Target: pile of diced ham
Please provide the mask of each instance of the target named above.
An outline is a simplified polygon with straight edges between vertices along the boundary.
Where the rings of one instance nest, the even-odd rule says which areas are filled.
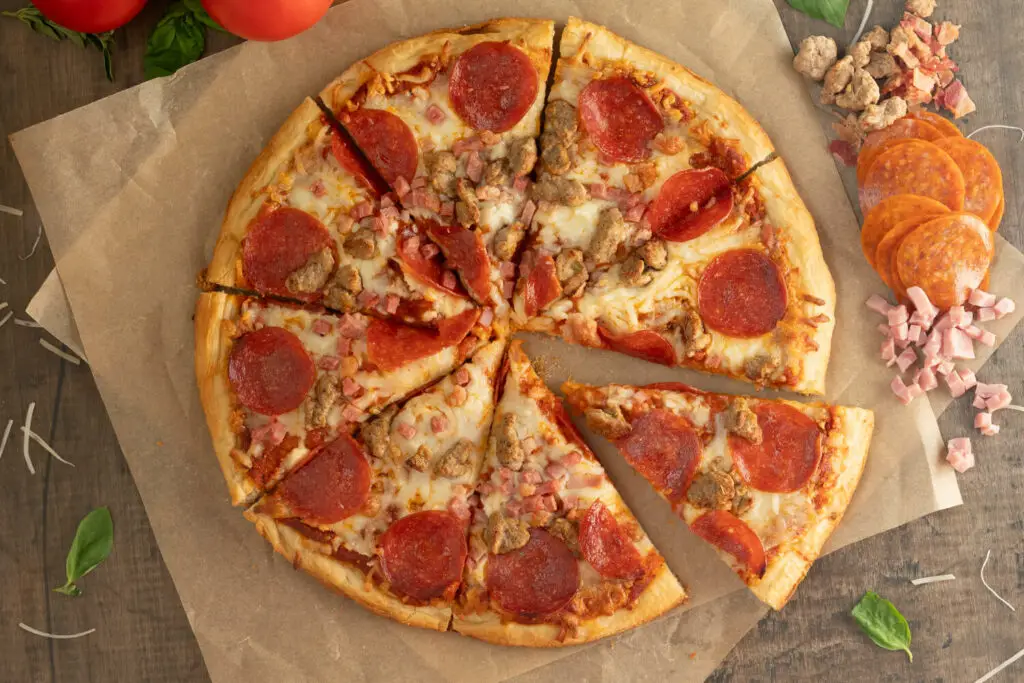
[[[974,388],[974,407],[980,411],[976,416],[974,426],[985,436],[994,436],[1001,429],[991,420],[994,412],[1011,406],[1012,398],[1006,385],[980,383],[971,369],[956,366],[956,361],[975,358],[974,342],[994,347],[996,339],[992,332],[982,329],[978,324],[1001,318],[1015,311],[1015,303],[1008,298],[1000,298],[982,290],[973,290],[964,306],[956,306],[943,313],[935,307],[921,288],[915,286],[906,290],[911,305],[893,305],[877,294],[868,299],[867,306],[887,319],[878,328],[886,336],[881,347],[881,357],[890,367],[895,365],[900,373],[891,382],[892,391],[902,403],[907,404],[939,386],[939,377],[943,379],[952,397],[957,398]],[[968,439],[955,439],[950,442],[947,460],[959,471],[964,471],[975,464]],[[904,378],[904,373],[913,372],[909,385]]]

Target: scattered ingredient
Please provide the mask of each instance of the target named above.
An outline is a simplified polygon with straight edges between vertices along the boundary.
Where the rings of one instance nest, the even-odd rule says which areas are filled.
[[[1022,657],[1024,657],[1024,648],[992,670],[975,681],[975,683],[984,683],[992,678],[1006,668],[1014,663]]]
[[[1013,126],[998,124],[993,124],[989,125],[983,126],[971,132],[966,137],[971,139],[980,132],[990,129],[1001,129],[1012,130],[1020,133],[1020,138],[1019,142],[1024,142],[1024,128]]]
[[[22,428],[23,436],[23,456],[29,471],[34,476],[35,470],[31,460],[29,448],[32,419],[34,414],[35,402],[31,402],[28,407],[24,424]]]
[[[865,10],[862,18],[851,44],[857,44],[863,34],[873,9],[873,0],[867,0]],[[883,48],[888,41],[887,38],[880,43]],[[876,26],[876,30],[880,28]]]
[[[0,213],[4,213],[18,217],[23,216],[23,210],[1,204],[0,205]],[[9,13],[3,13],[6,14],[11,14]]]
[[[21,430],[28,435],[29,439],[35,442],[39,445],[53,457],[62,463],[75,468],[75,465],[62,457],[40,436],[36,433],[31,431],[26,431],[24,427],[21,427]]]
[[[209,16],[199,0],[180,0],[169,7],[166,14],[157,24],[149,38],[144,59],[144,74],[147,79],[170,75],[182,67],[199,59],[205,49],[207,28],[223,31],[220,25]]]
[[[28,328],[40,328],[41,326],[37,323],[33,321],[25,319],[17,319],[17,317],[14,321],[15,325]]]
[[[23,630],[38,636],[53,639],[72,639],[82,637],[90,634],[96,631],[95,627],[79,633],[71,634],[54,634],[42,631],[29,626],[21,622],[17,625]]]
[[[788,4],[794,9],[814,18],[824,20],[838,28],[843,28],[850,0],[787,0]]]
[[[25,261],[32,257],[36,251],[41,240],[42,234],[42,226],[41,223],[38,227],[37,234],[29,253],[24,256],[19,256],[19,260]]]
[[[33,0],[33,5],[50,20],[67,28],[85,33],[99,33],[112,31],[124,25],[137,15],[145,4],[147,0]]]
[[[972,445],[969,438],[955,438],[948,441],[946,461],[958,472],[962,474],[975,465],[975,461],[972,449]]]
[[[91,46],[99,50],[103,56],[105,74],[108,80],[113,81],[114,77],[112,58],[114,39],[111,31],[100,33],[85,33],[72,30],[47,19],[36,7],[30,5],[19,10],[2,12],[0,14],[18,19],[38,33],[49,37],[58,42],[67,39],[83,48]],[[16,215],[21,215],[21,211],[15,208]]]
[[[79,525],[66,560],[66,571],[67,581],[65,585],[54,589],[54,591],[74,597],[82,593],[75,583],[93,570],[109,556],[113,547],[113,525],[111,516],[108,508],[102,507],[93,510],[83,518]]]
[[[0,328],[2,328],[14,315],[13,311],[9,311],[0,321]]]
[[[945,574],[943,575],[939,575],[919,578],[911,580],[912,585],[916,586],[934,583],[952,581],[956,579],[955,575],[951,574]]]
[[[76,365],[80,365],[81,359],[75,355],[66,352],[58,348],[45,339],[41,338],[40,337],[39,342],[42,347],[68,361]]]
[[[282,40],[296,35],[312,27],[324,16],[332,4],[332,0],[204,0],[203,4],[214,18],[233,33],[251,40],[268,41]]]
[[[989,585],[984,576],[984,571],[991,554],[991,550],[988,550],[980,571],[980,577],[983,584],[996,598],[1014,612],[1016,611],[1013,605],[1003,598]]]
[[[2,438],[0,438],[0,456],[1,458],[6,447],[13,424],[13,419],[9,419],[4,431]]]
[[[911,633],[908,623],[892,603],[873,592],[868,590],[850,613],[861,628],[876,645],[891,651],[904,650],[912,663],[913,657],[909,648],[911,643]]]

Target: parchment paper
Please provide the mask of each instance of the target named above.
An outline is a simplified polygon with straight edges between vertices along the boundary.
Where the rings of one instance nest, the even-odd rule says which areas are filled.
[[[297,39],[275,44],[246,44],[190,66],[173,77],[145,84],[17,134],[11,139],[39,209],[98,385],[214,681],[385,679],[494,681],[522,677],[547,682],[570,676],[702,680],[765,611],[709,549],[694,536],[600,438],[590,438],[616,484],[692,595],[691,602],[654,624],[588,647],[543,651],[497,648],[459,637],[397,626],[329,593],[279,559],[230,505],[208,439],[194,381],[191,317],[196,295],[194,276],[208,261],[227,199],[245,170],[292,108],[356,59],[395,39],[511,12],[496,0],[473,3],[354,0],[332,10],[322,24]],[[559,19],[576,13],[677,59],[736,95],[767,128],[815,216],[840,297],[828,399],[875,408],[879,424],[863,482],[829,549],[834,549],[961,501],[953,471],[941,463],[941,438],[928,402],[898,409],[874,349],[875,323],[859,309],[877,285],[857,247],[857,225],[801,81],[789,66],[792,51],[771,0],[695,0],[666,3],[653,12],[649,3],[600,0],[582,6],[566,0],[526,0],[515,5],[516,13]],[[680,379],[711,389],[749,391],[749,387],[597,351],[568,347],[555,340],[533,338],[527,346],[553,384],[568,376],[592,382]]]

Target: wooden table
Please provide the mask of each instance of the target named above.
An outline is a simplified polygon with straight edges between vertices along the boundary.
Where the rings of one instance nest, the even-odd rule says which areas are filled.
[[[0,331],[0,431],[10,418],[16,424],[0,469],[0,508],[5,529],[0,539],[0,573],[7,582],[0,594],[0,681],[207,681],[208,677],[198,647],[154,539],[143,507],[87,367],[64,362],[37,345],[41,331],[9,324]],[[1001,439],[975,439],[978,467],[960,479],[966,505],[918,521],[833,554],[819,562],[783,613],[769,615],[740,643],[710,680],[719,681],[972,681],[1024,646],[1023,617],[1007,610],[984,590],[977,576],[987,548],[994,552],[985,577],[1007,597],[1024,608],[1024,469],[1019,448],[1024,418],[1010,413]],[[146,38],[167,3],[151,2],[142,15],[117,34],[116,83],[105,81],[99,55],[66,43],[57,45],[10,18],[0,18],[0,135],[5,136],[140,82]],[[980,111],[965,123],[967,130],[991,123],[1024,124],[1024,51],[1020,50],[1024,19],[1015,0],[945,0],[938,15],[963,22],[963,39],[952,49]],[[37,235],[39,219],[11,149],[6,142],[0,151],[0,203],[25,209],[21,218],[0,214],[0,295],[23,320],[25,306],[54,264],[44,238],[35,255],[24,259]],[[64,582],[64,559],[79,520],[91,507],[109,505],[117,528],[113,557],[83,582],[84,596],[73,600],[50,591]],[[876,648],[858,630],[847,613],[868,588],[893,599],[912,624],[914,660]],[[983,139],[1001,161],[1008,200],[1002,235],[1022,247],[1020,178],[1024,177],[1024,155],[1012,131],[987,131]],[[19,425],[30,402],[36,402],[34,429],[77,466],[74,470],[36,454],[37,475],[30,477],[21,459]],[[1019,392],[1024,349],[1020,330],[988,363],[982,378],[1001,378]],[[776,0],[792,40],[831,28],[791,11],[782,0]],[[940,420],[944,435],[968,434],[973,410],[961,399]],[[50,632],[69,633],[96,627],[98,632],[81,640],[56,642],[28,636],[16,627],[19,621]],[[873,19],[891,26],[900,11],[898,0],[879,0]],[[908,578],[955,572],[958,581],[913,589]],[[866,0],[853,0],[846,31],[827,31],[838,37],[852,38]],[[999,676],[1000,681],[1024,680],[1024,660]],[[230,37],[214,35],[211,51],[234,44]],[[0,10],[14,9],[24,4],[19,0],[0,0]]]

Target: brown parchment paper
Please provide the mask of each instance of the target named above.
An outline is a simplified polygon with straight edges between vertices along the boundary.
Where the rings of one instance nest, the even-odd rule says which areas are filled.
[[[12,142],[40,211],[81,340],[213,681],[384,679],[438,681],[556,680],[567,677],[704,679],[765,611],[707,546],[695,539],[602,439],[590,438],[616,484],[692,595],[689,605],[646,627],[588,647],[538,651],[494,647],[459,637],[401,627],[328,593],[272,553],[228,501],[210,446],[193,378],[191,317],[196,295],[194,276],[209,258],[227,198],[244,172],[293,107],[355,60],[395,39],[515,12],[560,20],[576,13],[677,59],[736,95],[771,134],[818,222],[825,254],[838,284],[839,308],[828,399],[875,408],[879,424],[862,486],[828,549],[834,549],[961,501],[954,474],[941,461],[941,437],[927,401],[899,410],[877,357],[875,322],[860,309],[877,284],[858,251],[857,224],[801,81],[789,66],[793,54],[771,0],[678,0],[656,7],[636,1],[523,0],[513,8],[493,0],[474,3],[354,0],[334,9],[314,30],[284,43],[244,45],[203,60],[171,77],[142,85],[12,136]],[[527,346],[553,385],[568,376],[592,382],[680,379],[706,388],[748,392],[748,386],[532,337]],[[50,314],[40,307],[40,322],[49,325]]]

